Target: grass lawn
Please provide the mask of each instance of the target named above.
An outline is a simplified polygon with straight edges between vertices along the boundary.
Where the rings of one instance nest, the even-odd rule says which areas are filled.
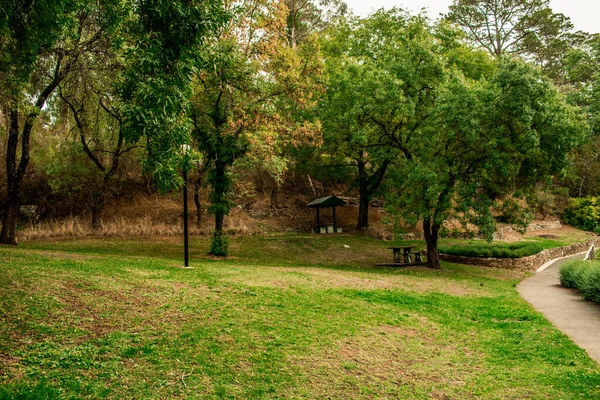
[[[17,248],[0,247],[0,399],[89,398],[134,399],[157,398],[368,398],[435,399],[600,399],[600,367],[518,296],[514,286],[526,275],[520,272],[444,264],[442,271],[416,267],[399,269],[374,267],[375,263],[391,259],[390,243],[355,236],[280,235],[232,238],[231,258],[222,261],[203,255],[208,246],[205,238],[192,240],[192,269],[181,269],[181,244],[169,238],[162,241],[102,239],[27,243]]]

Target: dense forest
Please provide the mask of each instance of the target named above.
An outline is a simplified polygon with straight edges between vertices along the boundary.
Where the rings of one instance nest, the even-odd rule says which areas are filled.
[[[567,16],[553,12],[547,0],[453,0],[449,13],[436,21],[395,8],[376,12],[365,18],[356,17],[341,0],[3,0],[0,12],[0,201],[2,220],[0,243],[15,245],[21,227],[73,217],[84,218],[91,231],[101,232],[108,219],[118,220],[126,202],[139,206],[142,198],[178,196],[184,169],[196,209],[196,226],[207,225],[204,213],[211,215],[212,255],[228,255],[225,218],[246,199],[266,199],[268,214],[276,216],[294,193],[314,198],[334,192],[357,197],[356,229],[369,228],[369,205],[375,198],[384,205],[391,224],[401,230],[418,225],[424,230],[430,267],[439,267],[436,243],[448,219],[477,228],[477,234],[490,239],[499,221],[526,227],[534,214],[558,213],[565,209],[568,199],[600,195],[600,35],[576,31]]]

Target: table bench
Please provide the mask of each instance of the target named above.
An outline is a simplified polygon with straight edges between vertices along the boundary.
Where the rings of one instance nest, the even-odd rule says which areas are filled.
[[[415,257],[414,263],[419,263],[423,262],[422,256],[422,252],[411,252],[411,250],[415,246],[401,246],[397,247],[389,247],[393,252],[394,263],[402,263],[409,264],[413,262],[411,256],[414,255]]]

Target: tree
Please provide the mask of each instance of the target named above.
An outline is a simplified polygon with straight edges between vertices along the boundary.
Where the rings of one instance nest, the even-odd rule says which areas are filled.
[[[102,215],[107,198],[114,183],[122,156],[138,146],[124,143],[123,119],[120,105],[114,89],[114,78],[122,68],[115,53],[111,51],[111,46],[107,43],[97,52],[81,58],[72,68],[72,72],[59,87],[59,97],[67,105],[75,124],[76,136],[81,149],[95,169],[91,176],[80,177],[88,181],[86,187],[90,192],[92,229],[99,230],[102,226]]]
[[[233,204],[229,198],[231,186],[230,168],[234,162],[260,143],[273,147],[283,138],[291,140],[304,132],[296,123],[294,110],[311,106],[313,94],[311,75],[320,74],[317,50],[312,40],[293,48],[288,45],[283,34],[288,10],[281,2],[267,0],[248,0],[238,5],[234,19],[220,33],[214,46],[206,50],[204,57],[212,62],[210,68],[200,71],[194,86],[193,136],[199,150],[209,163],[208,181],[211,186],[209,211],[215,216],[215,228],[211,246],[211,254],[223,256],[227,254],[227,247],[223,237],[224,218]]]
[[[600,159],[600,142],[599,138],[600,128],[600,35],[596,34],[591,36],[578,46],[572,48],[564,54],[563,63],[565,67],[564,81],[564,88],[571,103],[579,107],[586,114],[590,129],[586,142],[575,152],[570,172],[565,182],[569,187],[573,196],[581,197],[585,195],[597,195],[600,191],[600,177],[598,170]]]
[[[357,169],[360,198],[357,228],[366,228],[368,224],[368,208],[370,199],[382,182],[389,167],[399,156],[400,147],[392,145],[391,140],[397,136],[398,130],[416,130],[430,116],[435,97],[434,90],[443,78],[443,66],[441,58],[435,54],[435,37],[425,18],[421,16],[412,17],[400,10],[394,9],[388,12],[379,11],[368,18],[343,21],[328,32],[324,46],[329,83],[320,106],[324,132],[325,148],[342,156]]]
[[[0,235],[0,243],[16,245],[16,231],[22,181],[28,166],[30,157],[30,138],[35,121],[50,97],[70,72],[73,65],[82,55],[95,50],[104,31],[110,23],[114,22],[115,9],[111,2],[59,1],[40,2],[30,1],[6,1],[0,10],[0,97],[8,110],[10,123],[8,136],[6,160],[8,189]],[[18,159],[18,149],[20,143],[20,159]]]
[[[122,102],[123,126],[125,137],[132,144],[144,139],[147,155],[144,161],[145,168],[152,173],[159,188],[165,190],[182,185],[182,180],[178,171],[182,161],[181,145],[190,143],[192,126],[190,107],[192,81],[198,70],[207,64],[201,59],[202,51],[207,42],[229,18],[222,1],[204,0],[139,0],[133,3],[135,16],[124,33],[123,47],[124,69],[118,85],[119,96]]]
[[[565,48],[560,44],[566,37],[568,32],[573,27],[568,18],[561,14],[554,13],[549,6],[549,0],[454,0],[446,18],[462,27],[465,31],[468,38],[475,44],[484,48],[491,54],[497,57],[508,54],[517,54],[532,56],[540,61],[553,59],[548,53],[556,53],[556,49]]]
[[[286,20],[286,32],[290,47],[294,47],[300,43],[304,42],[315,32],[319,32],[326,28],[329,22],[347,14],[348,10],[347,4],[340,0],[319,0],[318,2],[313,0],[285,0],[285,4],[288,8],[288,12]]]
[[[392,183],[388,199],[393,204],[391,208],[411,222],[422,221],[427,245],[428,263],[431,267],[440,268],[437,246],[440,227],[450,216],[458,217],[479,227],[481,233],[490,241],[496,225],[491,211],[498,200],[526,198],[536,188],[536,184],[547,181],[554,174],[563,174],[568,164],[568,153],[575,147],[585,131],[585,124],[576,109],[568,105],[553,85],[546,80],[538,69],[517,60],[499,59],[494,74],[483,80],[467,79],[460,70],[454,69],[446,84],[439,88],[434,117],[416,131],[411,141],[407,142],[405,134],[399,135],[392,140],[404,151],[405,159],[390,177]]]

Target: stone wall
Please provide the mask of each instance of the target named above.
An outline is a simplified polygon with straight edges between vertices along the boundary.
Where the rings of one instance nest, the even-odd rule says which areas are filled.
[[[539,253],[534,255],[520,258],[496,258],[468,257],[440,254],[440,259],[444,261],[470,265],[477,265],[497,268],[521,270],[534,272],[545,263],[551,260],[587,251],[591,245],[599,246],[600,242],[600,238],[586,242],[562,247],[543,250]]]

